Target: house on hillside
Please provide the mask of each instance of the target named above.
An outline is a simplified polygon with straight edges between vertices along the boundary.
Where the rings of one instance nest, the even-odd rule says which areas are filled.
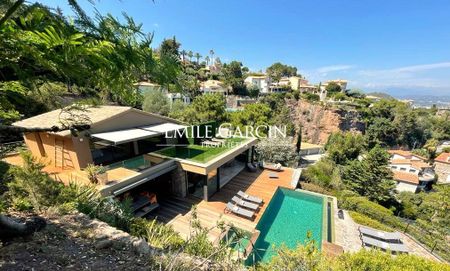
[[[142,193],[154,193],[160,198],[168,196],[184,197],[191,196],[207,200],[241,171],[254,158],[254,146],[257,142],[256,138],[232,138],[212,142],[197,132],[194,141],[209,142],[205,145],[192,143],[188,133],[190,128],[172,119],[124,106],[96,106],[70,112],[56,110],[16,122],[14,126],[29,128],[38,128],[62,127],[62,123],[72,123],[76,118],[78,123],[89,124],[89,129],[73,132],[67,130],[58,132],[28,132],[24,134],[25,143],[34,156],[45,160],[48,165],[45,169],[57,179],[67,183],[74,180],[89,183],[85,169],[89,164],[101,165],[106,168],[106,180],[96,185],[102,194],[116,196],[129,195],[139,198]]]
[[[177,101],[179,101],[186,105],[190,104],[191,102],[191,101],[190,97],[181,93],[166,93],[166,97],[168,98],[170,103],[172,104]]]
[[[200,92],[204,93],[202,94],[214,93],[218,93],[223,95],[227,95],[229,91],[229,88],[225,86],[225,85],[222,81],[216,80],[208,80],[204,82],[201,82],[200,85]]]
[[[142,82],[135,83],[134,85],[143,96],[146,92],[153,91],[159,91],[165,94],[171,104],[177,100],[182,102],[187,105],[191,103],[191,101],[190,97],[184,94],[180,93],[173,93],[168,91],[167,88],[158,84],[149,82],[142,81]]]
[[[329,80],[322,84],[325,88],[328,84],[333,83],[335,83],[340,86],[341,90],[341,91],[345,91],[347,89],[347,85],[348,81],[346,80],[341,79],[338,79],[334,80]]]
[[[389,166],[393,173],[393,178],[397,183],[396,190],[400,192],[407,191],[415,193],[423,190],[427,190],[431,189],[432,184],[435,180],[436,176],[432,166],[426,162],[426,158],[414,154],[408,151],[398,150],[389,150],[390,156]]]
[[[450,153],[441,153],[439,156],[434,159],[435,170],[438,176],[438,183],[449,184],[450,184]]]
[[[266,94],[270,93],[270,89],[271,81],[269,77],[265,75],[250,75],[252,76],[247,76],[244,81],[244,82],[248,87],[253,86],[255,86],[259,89],[260,93],[261,94]]]
[[[440,141],[436,148],[436,153],[439,153],[444,152],[445,149],[450,149],[450,140],[443,140],[441,141]]]

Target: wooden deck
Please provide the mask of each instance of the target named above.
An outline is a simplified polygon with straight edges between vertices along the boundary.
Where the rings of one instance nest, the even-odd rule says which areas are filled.
[[[279,179],[272,179],[268,177],[271,171],[265,170],[260,170],[254,173],[243,171],[227,184],[207,202],[191,198],[172,198],[160,201],[161,208],[154,215],[161,221],[170,225],[186,239],[190,237],[191,233],[190,223],[192,214],[191,207],[196,204],[198,218],[202,226],[211,229],[208,236],[210,241],[215,242],[221,236],[221,230],[216,227],[218,222],[222,221],[227,224],[231,224],[246,231],[253,232],[257,224],[278,187],[290,187],[293,170],[286,167],[283,171],[278,173]],[[245,219],[229,213],[224,213],[226,203],[239,191],[241,190],[251,195],[257,196],[263,199],[264,203],[261,208],[257,211],[256,216],[253,220]]]

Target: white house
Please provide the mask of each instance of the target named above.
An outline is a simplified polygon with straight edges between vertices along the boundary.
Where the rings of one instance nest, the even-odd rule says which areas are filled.
[[[256,86],[260,90],[260,94],[266,94],[270,93],[270,91],[271,81],[269,77],[265,75],[252,75],[245,78],[244,83],[248,86]]]
[[[348,81],[346,80],[341,79],[338,79],[334,80],[329,80],[327,81],[322,85],[326,86],[331,83],[335,83],[340,86],[341,90],[341,91],[345,91],[347,89],[347,85]]]
[[[181,93],[165,93],[166,96],[169,100],[171,104],[172,103],[178,100],[182,102],[187,105],[191,103],[191,101],[190,97]]]
[[[423,190],[429,190],[436,177],[435,173],[431,165],[427,163],[425,158],[414,154],[408,151],[398,150],[390,150],[389,152],[391,156],[390,159],[389,166],[393,173],[393,178],[397,183],[396,189],[398,192],[407,191],[414,193]]]
[[[185,104],[190,104],[191,101],[189,96],[185,95],[181,93],[169,93],[167,89],[164,87],[158,84],[149,82],[138,82],[140,83],[135,83],[134,86],[136,86],[138,90],[141,94],[144,94],[149,91],[160,91],[165,94],[168,99],[169,99],[170,103],[172,103],[177,100],[181,101]]]

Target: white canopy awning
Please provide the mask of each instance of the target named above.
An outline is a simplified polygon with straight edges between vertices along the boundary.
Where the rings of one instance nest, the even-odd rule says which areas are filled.
[[[186,128],[187,126],[171,123],[164,123],[155,125],[140,127],[128,129],[94,134],[90,135],[94,138],[106,141],[111,142],[115,145],[126,143],[156,136],[169,132],[177,130]]]

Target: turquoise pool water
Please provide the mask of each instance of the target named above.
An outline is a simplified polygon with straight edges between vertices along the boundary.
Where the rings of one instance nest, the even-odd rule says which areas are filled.
[[[148,166],[150,165],[148,161],[143,158],[145,157],[141,156],[137,156],[129,159],[114,163],[107,166],[108,170],[114,169],[119,167],[123,167],[128,169],[135,170],[139,168],[137,167],[144,166]]]
[[[322,197],[287,189],[279,188],[273,197],[256,227],[261,232],[255,244],[256,251],[253,251],[254,255],[250,255],[247,259],[246,264],[251,265],[254,258],[256,262],[260,261],[267,262],[275,253],[274,247],[278,247],[283,243],[290,248],[295,248],[300,243],[302,245],[307,237],[307,232],[311,231],[312,237],[316,242],[319,248],[321,247],[323,222],[324,200]]]

